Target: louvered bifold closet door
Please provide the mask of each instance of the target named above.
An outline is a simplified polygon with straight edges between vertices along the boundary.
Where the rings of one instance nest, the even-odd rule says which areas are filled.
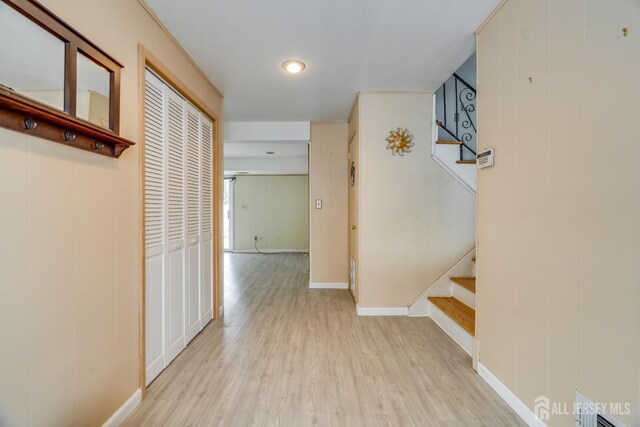
[[[168,92],[166,109],[167,115],[167,167],[166,174],[167,178],[168,218],[167,240],[168,256],[167,286],[166,327],[165,333],[168,345],[167,354],[167,364],[171,362],[182,350],[186,346],[184,317],[185,313],[185,265],[186,261],[185,236],[185,131],[186,112],[185,100],[171,89],[167,87]]]
[[[201,193],[202,197],[201,220],[202,227],[200,241],[201,239],[201,275],[202,279],[201,300],[201,318],[203,328],[213,317],[213,276],[214,272],[213,255],[213,187],[214,183],[213,170],[213,129],[211,120],[202,115],[201,120]]]
[[[164,113],[166,97],[163,83],[147,70],[145,88],[145,132],[144,149],[145,167],[144,171],[145,211],[145,286],[146,307],[145,314],[146,335],[145,339],[146,361],[146,383],[148,384],[165,368],[165,338],[163,330],[165,299],[165,172],[165,134],[166,122]]]
[[[191,105],[187,103],[187,120],[186,124],[187,130],[186,134],[187,138],[186,162],[187,174],[187,276],[186,333],[187,343],[201,330],[200,301],[201,284],[200,259],[200,253],[201,215],[200,211],[201,205],[200,182],[200,112]]]

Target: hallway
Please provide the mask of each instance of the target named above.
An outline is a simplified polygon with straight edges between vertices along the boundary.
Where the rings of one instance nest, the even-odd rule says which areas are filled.
[[[428,318],[388,317],[357,317],[351,294],[345,290],[308,290],[308,256],[302,254],[268,255],[226,253],[225,258],[225,315],[207,326],[200,334],[149,387],[147,397],[123,425],[282,426],[402,426],[461,425],[514,426],[524,424],[472,369],[470,357]]]

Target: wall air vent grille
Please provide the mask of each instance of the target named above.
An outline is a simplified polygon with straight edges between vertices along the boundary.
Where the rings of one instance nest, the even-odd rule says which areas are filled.
[[[603,406],[595,403],[579,392],[576,392],[576,427],[626,427],[624,424],[617,420],[612,416],[604,412]]]

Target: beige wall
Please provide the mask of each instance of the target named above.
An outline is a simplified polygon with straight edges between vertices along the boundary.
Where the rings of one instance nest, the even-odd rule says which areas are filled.
[[[0,340],[2,344],[0,370],[0,425],[100,425],[138,389],[138,321],[141,268],[139,247],[140,225],[139,145],[130,148],[117,160],[6,130],[0,129],[0,260]],[[121,135],[138,142],[140,110],[138,71],[138,43],[142,43],[166,65],[222,118],[222,100],[142,7],[135,0],[42,0],[44,5],[124,64],[121,92]]]
[[[262,238],[257,245],[260,250],[281,249],[294,249],[308,251],[309,247],[309,214],[308,207],[309,181],[307,175],[275,175],[273,176],[237,176],[234,186],[234,250],[255,250],[254,235]],[[247,209],[242,209],[245,204]]]
[[[360,176],[359,181],[359,303],[360,307],[405,307],[416,297],[475,246],[475,198],[429,156],[433,134],[433,93],[361,93],[359,99]],[[406,128],[414,135],[412,152],[401,156],[394,156],[386,148],[385,138],[398,127]]]
[[[640,182],[636,164],[640,154],[636,101],[640,98],[640,6],[637,1],[564,0],[550,1],[509,0],[478,34],[479,148],[495,147],[496,166],[480,171],[478,179],[478,337],[480,341],[480,361],[531,409],[536,396],[545,395],[555,402],[574,403],[576,388],[596,402],[631,402],[634,413],[618,417],[628,425],[640,425],[640,284],[636,267],[640,254]],[[551,426],[575,426],[571,415],[552,417]],[[623,27],[629,27],[629,37],[622,36]]]
[[[344,123],[312,123],[309,165],[310,199],[310,282],[319,283],[348,283],[349,278],[348,265],[348,200],[347,196],[348,186],[347,139],[348,125]],[[315,202],[318,198],[322,200],[322,209],[315,209]]]

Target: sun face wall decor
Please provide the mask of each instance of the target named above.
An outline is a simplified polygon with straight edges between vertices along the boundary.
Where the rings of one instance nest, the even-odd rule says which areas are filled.
[[[412,140],[413,140],[413,135],[409,134],[408,129],[397,128],[397,131],[391,130],[390,135],[385,139],[387,142],[387,150],[391,150],[393,156],[394,155],[398,154],[402,156],[406,153],[411,152],[411,148],[414,144]]]

